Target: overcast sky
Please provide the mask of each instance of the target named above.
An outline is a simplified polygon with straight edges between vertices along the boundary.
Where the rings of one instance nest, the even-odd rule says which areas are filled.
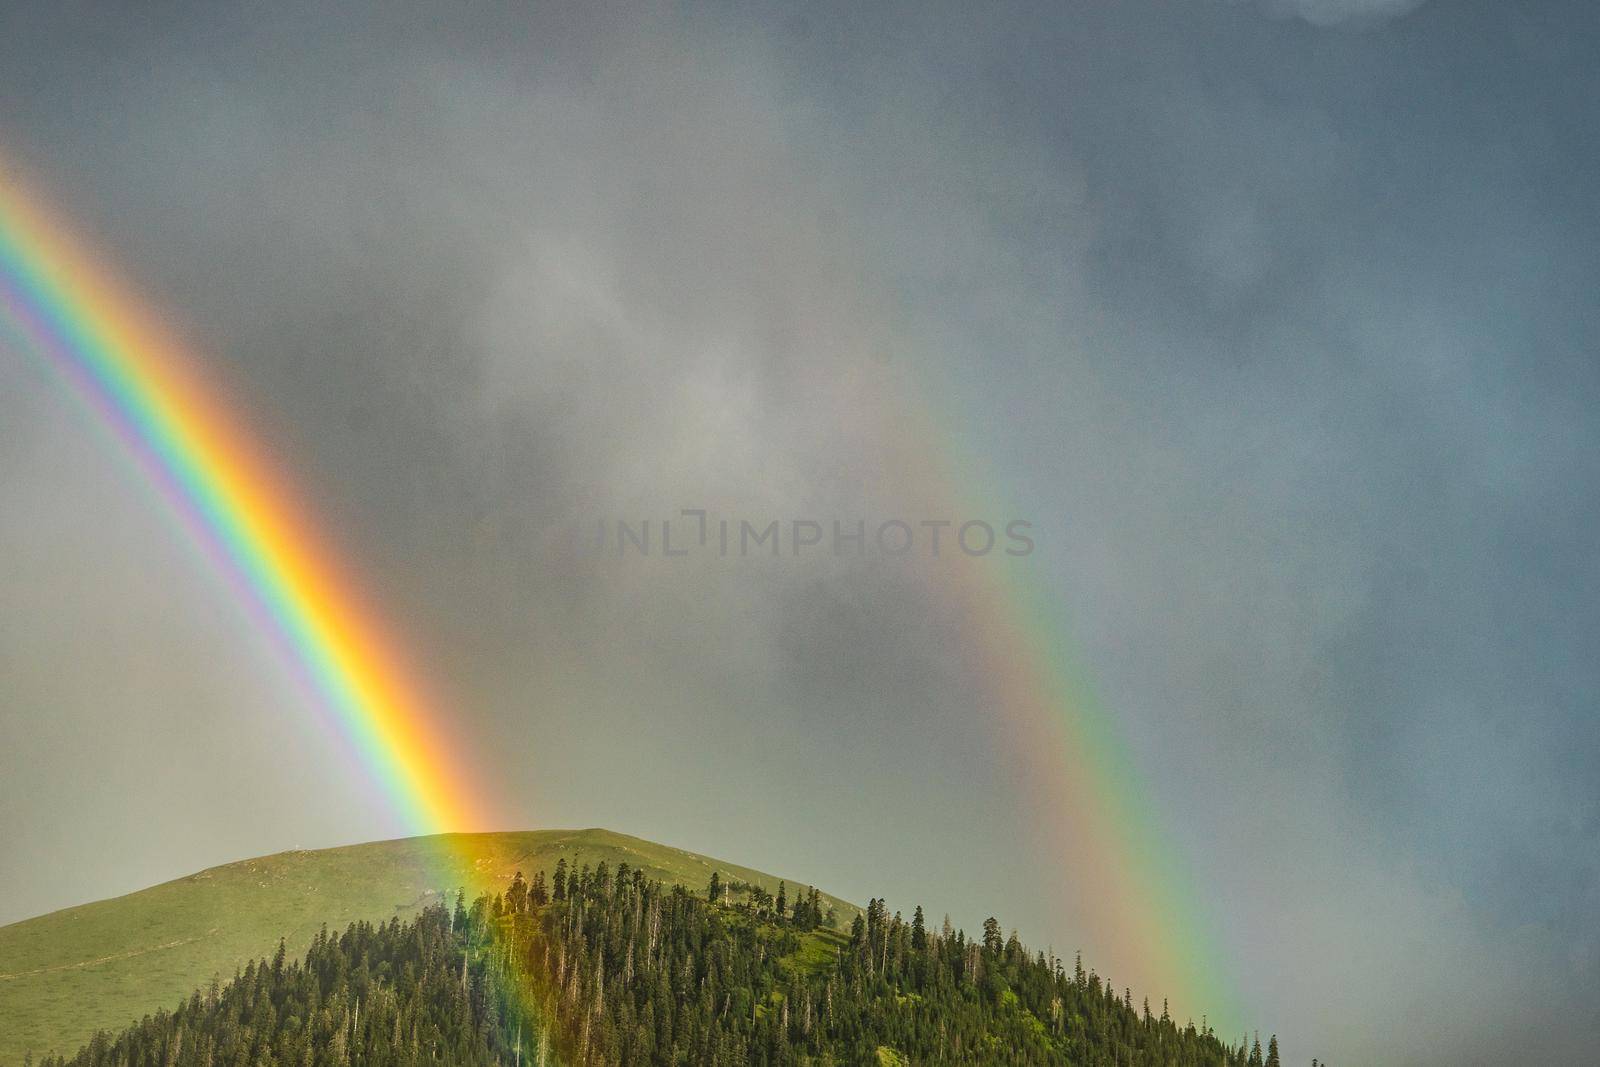
[[[1034,521],[1039,549],[1027,562],[1124,743],[1162,833],[1180,845],[1250,1024],[1279,1032],[1292,1063],[1575,1062],[1600,1056],[1600,561],[1599,201],[1600,9],[1586,0],[1125,0],[1006,8],[602,10],[591,6],[225,14],[212,10],[0,10],[0,155],[42,178],[60,208],[224,377],[449,698],[451,720],[510,826],[608,826],[977,925],[990,912],[1038,946],[1092,946],[1115,979],[1119,961],[1065,904],[1006,737],[960,653],[971,636],[931,561],[575,560],[567,533],[579,518],[667,516],[686,506],[755,518],[890,516],[936,505],[909,475],[963,462],[955,496]],[[281,665],[133,468],[34,355],[0,345],[0,922],[113,895],[232,858],[390,836],[403,828],[318,724]]]

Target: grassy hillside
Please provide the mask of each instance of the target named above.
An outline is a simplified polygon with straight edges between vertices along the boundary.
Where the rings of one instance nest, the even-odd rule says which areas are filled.
[[[354,920],[411,916],[443,892],[503,889],[515,871],[553,870],[560,857],[572,865],[625,862],[662,881],[703,889],[713,872],[775,891],[779,878],[729,863],[601,829],[457,835],[406,839],[323,850],[290,852],[221,866],[125,896],[60,911],[0,928],[0,1066],[17,1067],[26,1053],[73,1052],[98,1028],[119,1028],[161,1006],[169,1007],[216,975],[228,979],[245,959],[269,955],[282,936],[294,955],[303,951],[321,924],[337,929]],[[828,896],[844,923],[859,909]]]

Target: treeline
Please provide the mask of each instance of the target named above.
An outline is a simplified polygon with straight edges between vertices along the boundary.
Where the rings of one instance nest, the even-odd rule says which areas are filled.
[[[831,929],[816,890],[776,893],[714,877],[704,896],[654,881],[626,865],[569,871],[563,860],[552,878],[517,876],[506,893],[427,909],[410,923],[356,924],[340,935],[319,934],[302,962],[277,955],[116,1035],[99,1034],[72,1059],[46,1059],[39,1067],[357,1067],[615,1065],[810,1065],[885,1064],[1278,1067],[1277,1044],[1228,1045],[1208,1029],[1139,1008],[1092,972],[1026,948],[991,918],[975,939],[944,924],[932,930],[918,907],[908,922],[875,899],[847,932]]]
[[[443,907],[433,907],[403,926],[397,919],[381,925],[357,922],[336,938],[324,930],[315,937],[303,961],[288,961],[282,942],[271,961],[252,962],[223,986],[214,979],[208,992],[196,992],[170,1012],[159,1011],[117,1035],[99,1033],[71,1060],[45,1059],[40,1066],[155,1067],[302,1067],[361,1064],[376,1067],[443,1062],[468,1067],[487,1067],[504,1061],[492,1023],[491,992],[482,980],[482,967],[468,967],[465,930],[452,929],[452,915]]]

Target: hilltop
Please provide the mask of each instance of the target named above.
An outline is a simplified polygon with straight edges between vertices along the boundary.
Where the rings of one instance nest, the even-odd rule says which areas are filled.
[[[936,1064],[971,1067],[1281,1067],[1278,1042],[1226,1045],[1207,1026],[1180,1025],[1163,1009],[1159,1017],[1084,967],[1029,949],[991,917],[973,938],[946,926],[930,929],[919,905],[908,920],[877,898],[842,931],[825,926],[826,907],[814,890],[773,896],[741,882],[740,900],[729,897],[715,872],[704,891],[664,885],[623,861],[514,881],[503,893],[425,907],[411,922],[362,923],[316,935],[302,963],[282,951],[117,1033],[99,1033],[72,1058],[46,1057],[37,1067],[213,1067],[217,1064],[418,1067],[550,1067],[672,1067],[685,1064],[760,1067]]]
[[[471,894],[504,890],[516,872],[552,871],[562,857],[571,866],[626,863],[652,879],[703,890],[714,870],[726,881],[745,882],[776,892],[779,877],[728,862],[601,829],[442,835],[279,854],[225,864],[124,896],[54,912],[0,928],[0,1065],[20,1065],[26,1051],[72,1053],[98,1029],[120,1029],[159,1006],[170,1007],[218,975],[225,982],[248,960],[270,955],[283,937],[291,954],[304,953],[322,925],[337,930],[354,921],[408,920],[460,886]],[[847,924],[861,909],[826,894],[823,901]]]

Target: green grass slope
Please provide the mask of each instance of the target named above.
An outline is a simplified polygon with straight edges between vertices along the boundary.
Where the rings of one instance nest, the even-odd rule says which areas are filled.
[[[565,858],[569,866],[628,863],[655,879],[703,890],[715,869],[723,878],[753,883],[775,892],[779,878],[748,868],[609,831],[594,829],[447,835],[389,841],[314,851],[294,851],[220,866],[118,898],[70,908],[0,928],[0,1066],[19,1067],[26,1053],[73,1052],[98,1029],[117,1029],[160,1007],[169,1008],[217,975],[226,980],[248,959],[270,955],[281,936],[293,955],[303,951],[321,924],[336,930],[353,921],[406,917],[463,885],[469,893],[502,890],[519,868],[529,877]],[[844,923],[858,911],[853,905],[826,896]]]

